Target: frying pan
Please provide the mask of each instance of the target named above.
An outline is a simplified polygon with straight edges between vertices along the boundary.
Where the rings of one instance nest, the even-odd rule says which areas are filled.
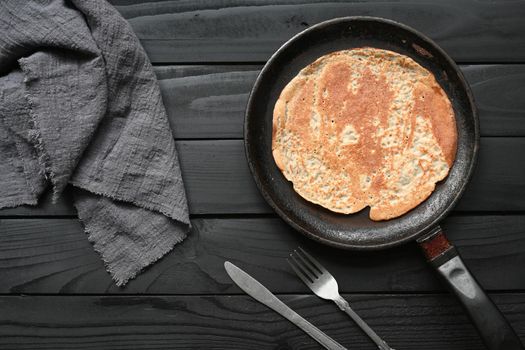
[[[413,240],[417,241],[431,264],[458,298],[473,322],[488,349],[508,350],[523,349],[522,344],[508,322],[482,289],[463,263],[455,248],[447,239],[438,224],[449,213],[462,194],[473,172],[479,147],[479,133],[477,112],[470,89],[459,69],[449,56],[430,39],[411,28],[393,21],[375,17],[346,17],[326,21],[309,28],[290,39],[271,57],[258,76],[248,101],[244,125],[245,147],[248,162],[257,186],[267,202],[286,222],[305,235],[319,242],[339,248],[359,250],[373,250],[391,247]],[[388,221],[376,222],[369,219],[369,209],[350,215],[338,214],[305,200],[294,191],[291,183],[286,180],[274,162],[271,149],[273,108],[283,88],[303,68],[321,56],[331,52],[355,47],[373,47],[394,51],[408,56],[433,73],[437,80],[448,95],[455,113],[458,135],[456,159],[446,179],[437,184],[436,189],[428,199],[405,215]]]

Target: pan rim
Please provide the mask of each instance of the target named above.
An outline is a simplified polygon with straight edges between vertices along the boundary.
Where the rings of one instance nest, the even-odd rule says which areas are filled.
[[[462,72],[454,61],[440,46],[427,36],[407,25],[385,18],[369,16],[347,16],[327,20],[316,24],[294,35],[278,48],[270,57],[259,73],[250,92],[245,111],[243,130],[245,154],[250,171],[259,191],[270,206],[285,222],[304,235],[314,240],[329,246],[350,250],[365,251],[379,250],[394,247],[415,240],[437,226],[451,211],[461,197],[472,176],[477,163],[479,147],[479,121],[477,109],[471,89]],[[351,22],[354,21],[366,21],[384,23],[398,27],[413,34],[429,44],[441,55],[455,72],[462,87],[468,99],[468,103],[472,115],[474,132],[474,141],[471,158],[458,190],[452,195],[448,205],[422,228],[400,238],[386,242],[363,245],[359,245],[331,240],[313,233],[290,218],[276,203],[263,185],[251,159],[250,143],[247,138],[250,121],[250,113],[254,98],[254,93],[258,90],[262,80],[274,61],[287,49],[303,36],[313,31],[320,30],[326,27],[343,22]]]

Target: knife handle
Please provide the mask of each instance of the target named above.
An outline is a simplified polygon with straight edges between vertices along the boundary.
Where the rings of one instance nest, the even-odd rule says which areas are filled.
[[[272,309],[293,323],[302,330],[314,339],[320,344],[327,349],[332,350],[347,350],[347,349],[317,328],[278,299],[275,303],[277,305],[267,305]]]

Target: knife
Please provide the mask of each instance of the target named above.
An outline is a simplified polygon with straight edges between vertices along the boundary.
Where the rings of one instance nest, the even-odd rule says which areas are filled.
[[[345,348],[302,317],[287,306],[259,282],[242,270],[230,262],[226,261],[224,266],[228,274],[235,283],[240,288],[256,300],[272,309],[293,323],[327,349],[332,350],[347,350]]]

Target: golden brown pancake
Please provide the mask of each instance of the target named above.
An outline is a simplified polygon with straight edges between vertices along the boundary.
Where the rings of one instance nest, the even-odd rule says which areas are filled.
[[[335,52],[321,57],[303,69],[283,90],[274,108],[272,150],[277,165],[303,198],[338,213],[355,213],[370,205],[371,220],[385,220],[397,217],[409,211],[428,198],[435,188],[435,184],[446,177],[455,158],[457,135],[454,113],[449,99],[432,74],[409,57],[386,50],[371,48],[358,48]]]

